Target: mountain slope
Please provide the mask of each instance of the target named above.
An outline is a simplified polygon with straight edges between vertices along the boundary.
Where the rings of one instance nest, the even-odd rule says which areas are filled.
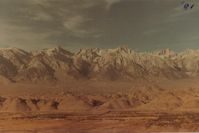
[[[17,81],[44,81],[42,80],[50,81],[55,80],[53,81],[67,80],[68,78],[73,79],[89,79],[112,80],[116,80],[123,79],[121,80],[142,79],[149,79],[154,77],[158,78],[175,79],[193,77],[199,76],[199,50],[187,50],[180,53],[176,53],[168,49],[152,52],[136,52],[130,49],[125,47],[121,47],[113,49],[101,49],[97,48],[91,49],[82,49],[75,53],[72,53],[62,48],[58,47],[59,48],[46,49],[38,51],[27,52],[23,50],[15,48],[4,48],[0,49],[0,75],[6,77],[4,78],[11,79]]]

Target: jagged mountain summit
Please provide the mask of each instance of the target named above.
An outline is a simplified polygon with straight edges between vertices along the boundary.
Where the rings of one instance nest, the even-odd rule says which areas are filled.
[[[156,77],[160,78],[175,79],[182,78],[195,77],[199,75],[199,50],[187,50],[183,52],[176,53],[168,49],[152,52],[137,52],[125,47],[121,47],[113,49],[101,49],[97,48],[91,49],[81,49],[77,52],[73,53],[64,49],[60,47],[49,49],[44,49],[40,51],[27,52],[23,50],[15,48],[0,48],[0,75],[5,78],[17,82],[26,80],[31,81],[44,81],[42,80],[51,81],[57,81],[71,79],[86,79],[90,80],[94,79],[109,80],[116,80],[121,79],[125,80],[138,79],[144,79]]]

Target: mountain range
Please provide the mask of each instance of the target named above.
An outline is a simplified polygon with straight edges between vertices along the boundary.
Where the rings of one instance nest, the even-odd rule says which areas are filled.
[[[189,49],[182,52],[177,53],[169,49],[167,49],[151,52],[137,52],[133,50],[126,47],[121,47],[113,49],[101,49],[97,48],[85,49],[81,49],[77,52],[71,52],[64,49],[60,47],[55,47],[57,48],[45,49],[38,51],[32,51],[28,52],[24,50],[16,48],[0,48],[0,79],[6,79],[13,82],[28,81],[34,82],[41,81],[64,81],[68,79],[75,79],[98,80],[110,80],[114,81],[119,80],[145,79],[158,78],[174,79],[196,77],[199,75],[199,50],[193,50]]]

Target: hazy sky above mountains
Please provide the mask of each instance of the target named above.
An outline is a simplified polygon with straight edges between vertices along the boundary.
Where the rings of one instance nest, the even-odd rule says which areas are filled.
[[[123,45],[128,45],[128,47],[141,51],[146,51],[158,49],[170,48],[176,50],[181,50],[187,48],[199,48],[199,0],[186,0],[195,4],[194,8],[191,10],[184,10],[182,4],[181,5],[182,0],[0,0],[0,47],[15,47],[27,49],[37,49],[49,47],[54,47],[58,45],[71,50],[75,50],[81,48],[89,48],[93,47],[106,48],[114,48]]]

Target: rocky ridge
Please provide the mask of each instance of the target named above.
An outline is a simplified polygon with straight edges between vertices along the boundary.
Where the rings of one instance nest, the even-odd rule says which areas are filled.
[[[0,76],[16,82],[25,80],[32,81],[44,81],[42,80],[50,81],[54,80],[55,81],[71,79],[92,79],[115,80],[121,79],[125,80],[138,79],[140,78],[145,79],[155,77],[171,79],[185,78],[192,77],[197,77],[199,74],[199,50],[187,50],[183,52],[176,53],[168,49],[158,51],[150,52],[137,52],[125,47],[121,47],[113,49],[101,49],[97,48],[91,49],[80,49],[77,53],[72,53],[60,47],[56,47],[58,48],[46,49],[40,51],[36,51],[28,52],[20,49],[14,48],[0,48]]]

